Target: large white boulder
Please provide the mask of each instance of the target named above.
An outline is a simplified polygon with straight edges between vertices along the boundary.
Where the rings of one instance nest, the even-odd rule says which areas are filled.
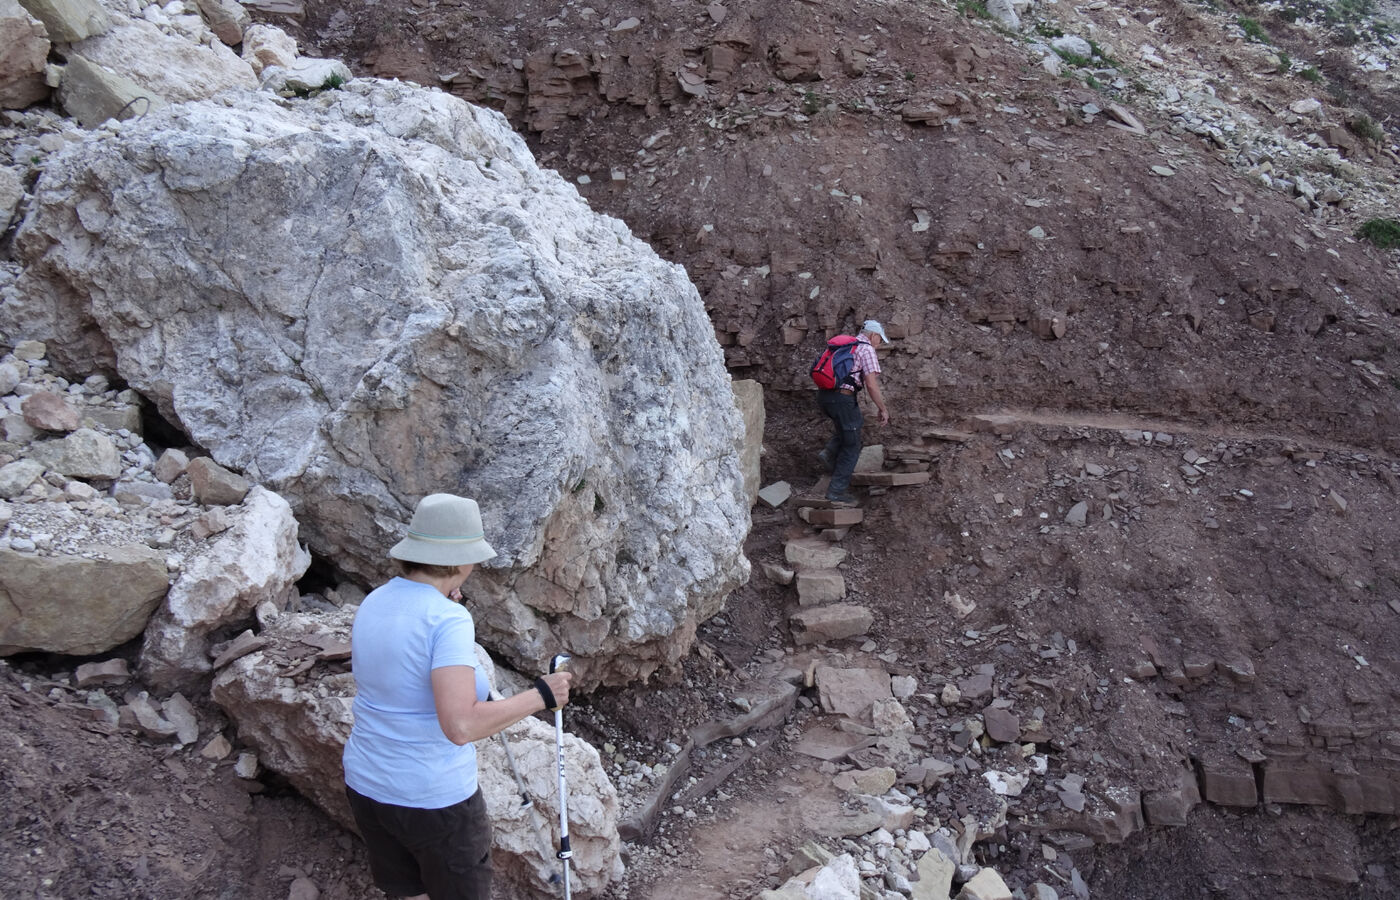
[[[502,115],[409,84],[360,79],[300,102],[238,91],[152,113],[51,156],[15,245],[25,269],[0,306],[0,329],[51,340],[56,368],[87,368],[105,358],[218,460],[292,499],[307,542],[344,569],[378,582],[416,502],[429,492],[452,491],[478,498],[496,557],[467,585],[482,640],[523,671],[540,671],[556,651],[574,655],[579,684],[624,683],[678,663],[702,622],[749,573],[741,548],[750,523],[738,452],[743,427],[704,305],[681,267],[663,261],[615,219],[595,214],[557,173],[540,170]]]

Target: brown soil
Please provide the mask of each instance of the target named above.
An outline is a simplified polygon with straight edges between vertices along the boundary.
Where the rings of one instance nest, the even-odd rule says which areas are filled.
[[[1291,101],[1328,95],[1333,119],[1364,113],[1389,128],[1396,94],[1334,52],[1317,53],[1316,34],[1243,4],[1220,12],[1176,0],[1154,8],[1050,9],[1065,32],[1096,31],[1124,63],[1124,90],[1047,75],[1019,41],[947,6],[905,2],[731,4],[722,23],[703,5],[650,0],[603,11],[534,1],[414,3],[310,3],[304,21],[273,21],[296,32],[309,52],[344,57],[360,72],[411,78],[504,110],[544,163],[581,182],[579,192],[692,273],[735,373],[766,386],[765,480],[811,485],[822,431],[803,373],[825,335],[876,315],[896,329],[886,365],[892,424],[868,429],[865,442],[918,449],[931,463],[931,483],[865,497],[866,520],[846,538],[848,598],[876,611],[872,634],[833,649],[920,680],[909,706],[932,755],[954,756],[952,724],[978,710],[947,708],[924,696],[989,662],[1018,710],[1044,709],[1051,775],[1083,774],[1094,788],[1164,789],[1183,765],[1241,764],[1286,749],[1327,770],[1391,772],[1372,786],[1395,797],[1400,743],[1393,728],[1400,681],[1400,532],[1393,525],[1400,457],[1396,258],[1350,238],[1360,220],[1393,211],[1395,161],[1373,146],[1350,158],[1353,205],[1302,213],[1286,194],[1262,188],[1234,147],[1179,130],[1132,83],[1200,72],[1229,109],[1300,139],[1315,125],[1287,120]],[[0,732],[6,735],[0,838],[17,896],[283,898],[298,871],[330,898],[372,897],[359,844],[266,776],[267,792],[249,796],[224,764],[103,733],[48,680],[74,663],[31,657],[0,677]],[[1382,898],[1400,891],[1395,818],[1288,804],[1196,807],[1184,828],[1153,827],[1106,846],[1066,838],[1061,807],[1042,791],[1013,804],[1009,825],[978,852],[1018,887],[1043,879],[1068,895],[1075,870],[1096,898]],[[630,849],[622,898],[748,897],[771,885],[819,805],[837,803],[827,772],[791,751],[791,732],[780,730],[688,818],[666,814],[655,837]],[[579,734],[644,752],[727,708],[767,649],[789,648],[793,590],[767,582],[756,570],[673,681],[594,695],[569,713]],[[1224,38],[1237,15],[1257,17],[1296,60],[1320,66],[1334,91],[1250,65],[1255,47]],[[786,511],[757,511],[747,551],[755,562],[781,562],[784,541],[809,530]],[[1124,104],[1148,127],[1145,136],[1110,128],[1083,108]],[[953,786],[929,801],[945,822],[986,799]],[[1181,48],[1164,74],[1134,60],[1141,44]],[[1038,310],[1061,314],[1065,337],[1042,341],[1030,328]],[[938,106],[941,126],[906,123],[904,103]],[[1325,179],[1314,163],[1275,155],[1275,169]],[[684,93],[677,71],[710,76],[704,98]],[[1213,661],[1207,674],[1172,676],[1195,658]],[[1230,678],[1223,662],[1250,662],[1253,678]],[[1078,502],[1089,504],[1084,528],[1064,522]],[[945,594],[977,604],[959,620]]]

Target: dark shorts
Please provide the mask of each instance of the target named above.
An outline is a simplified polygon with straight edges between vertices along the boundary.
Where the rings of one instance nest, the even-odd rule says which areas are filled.
[[[491,892],[490,825],[481,790],[461,803],[439,809],[418,809],[379,802],[346,787],[351,809],[367,849],[374,883],[390,897],[409,897],[426,893],[433,900],[489,900]]]

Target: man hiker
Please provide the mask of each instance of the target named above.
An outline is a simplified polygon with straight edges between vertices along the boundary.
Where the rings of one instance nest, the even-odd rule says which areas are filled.
[[[881,368],[875,351],[889,340],[881,323],[872,319],[864,322],[861,332],[853,339],[836,339],[829,344],[829,354],[839,342],[849,345],[850,371],[839,379],[831,389],[818,388],[818,405],[834,426],[833,436],[819,455],[820,462],[832,474],[826,498],[837,505],[855,505],[855,499],[849,492],[850,481],[861,452],[863,419],[857,397],[859,391],[866,388],[877,409],[880,425],[889,424],[889,415],[882,393],[880,379]]]

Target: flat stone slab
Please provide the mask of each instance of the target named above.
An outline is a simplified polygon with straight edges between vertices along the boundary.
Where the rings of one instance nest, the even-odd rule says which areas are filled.
[[[821,707],[829,713],[857,718],[868,711],[875,702],[892,698],[890,675],[882,668],[844,668],[822,665],[815,669],[815,677]]]
[[[876,744],[876,737],[849,733],[826,727],[815,727],[805,732],[798,741],[791,746],[793,750],[804,755],[831,762],[839,761],[855,751]]]
[[[847,594],[843,575],[837,569],[813,569],[800,571],[795,577],[800,606],[809,607],[843,600]]]
[[[799,517],[804,521],[812,525],[830,527],[843,527],[855,525],[861,523],[864,517],[864,510],[857,508],[837,508],[819,509],[805,506],[799,509]]]
[[[785,547],[785,557],[788,563],[796,569],[834,569],[844,560],[848,553],[844,548],[840,548],[821,538],[801,538],[787,543]]]
[[[927,471],[919,472],[887,472],[857,473],[852,476],[852,484],[863,485],[898,486],[907,486],[928,483],[932,475]]]
[[[795,641],[799,646],[863,635],[868,632],[873,623],[873,613],[866,607],[853,604],[838,603],[830,605],[805,609],[793,614],[790,619]]]
[[[758,498],[770,507],[775,508],[779,507],[791,497],[793,493],[791,485],[785,481],[779,481],[762,488],[758,493]]]

